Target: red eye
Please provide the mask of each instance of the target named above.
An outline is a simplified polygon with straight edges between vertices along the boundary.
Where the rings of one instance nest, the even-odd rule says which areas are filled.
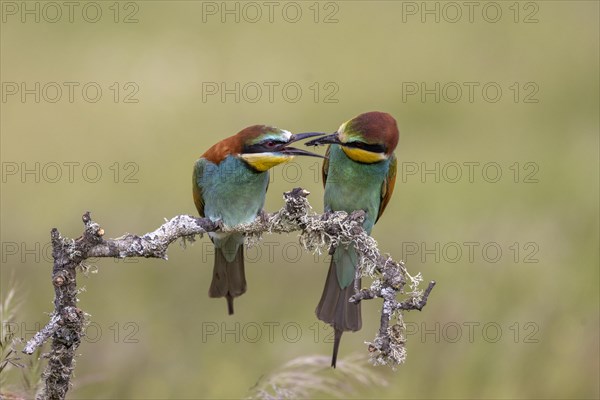
[[[269,141],[268,143],[267,141],[267,146],[269,147],[273,147],[275,146],[275,142],[273,141]]]

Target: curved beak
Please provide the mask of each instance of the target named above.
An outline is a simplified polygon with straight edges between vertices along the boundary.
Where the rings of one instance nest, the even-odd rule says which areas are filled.
[[[305,143],[306,146],[318,146],[328,144],[341,144],[337,132],[335,132],[335,133],[315,139]]]
[[[315,157],[324,158],[323,156],[307,151],[299,149],[292,147],[288,147],[289,144],[308,138],[318,136],[324,135],[324,133],[314,132],[309,132],[307,133],[293,134],[289,141],[279,150],[283,153],[290,155],[296,155],[311,156]]]

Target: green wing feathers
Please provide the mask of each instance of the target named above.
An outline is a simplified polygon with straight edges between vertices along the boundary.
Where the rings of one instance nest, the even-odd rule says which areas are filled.
[[[381,199],[377,218],[376,223],[383,213],[393,193],[395,186],[396,177],[397,169],[397,158],[392,154],[389,167],[388,173],[382,185],[381,190]]]
[[[204,167],[204,159],[200,158],[194,165],[193,174],[193,199],[196,207],[201,217],[205,217],[204,210],[204,201],[202,192],[202,188],[200,185],[199,178],[202,176]]]
[[[327,179],[328,173],[329,162],[330,148],[332,146],[328,146],[325,155],[326,158],[323,160],[322,171],[323,187],[325,187]]]

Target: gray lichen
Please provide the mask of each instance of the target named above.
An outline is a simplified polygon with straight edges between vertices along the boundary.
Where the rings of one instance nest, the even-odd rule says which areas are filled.
[[[127,234],[116,239],[104,239],[104,231],[86,212],[82,218],[85,225],[84,235],[74,240],[63,238],[55,228],[51,232],[54,264],[52,282],[55,289],[55,309],[49,324],[45,327],[28,342],[24,350],[28,355],[49,339],[53,339],[47,368],[43,374],[44,387],[38,398],[43,399],[62,399],[67,393],[74,364],[75,351],[80,344],[87,318],[85,313],[77,307],[76,273],[78,269],[86,270],[84,260],[94,257],[141,257],[166,259],[168,246],[180,238],[183,245],[195,240],[195,236],[217,231],[244,233],[246,245],[253,246],[260,242],[264,233],[282,233],[299,232],[298,241],[309,252],[321,254],[338,246],[354,246],[359,254],[359,265],[356,276],[372,278],[373,282],[368,289],[356,288],[357,292],[349,301],[358,302],[378,297],[383,299],[379,330],[373,342],[367,342],[372,362],[376,365],[388,365],[392,368],[405,361],[406,356],[403,314],[404,310],[422,310],[435,283],[431,282],[425,291],[418,288],[423,279],[420,274],[413,276],[409,274],[403,262],[395,262],[388,256],[381,255],[377,247],[377,242],[361,228],[366,214],[361,210],[350,213],[340,212],[331,212],[321,215],[313,213],[307,197],[310,193],[300,187],[284,194],[285,206],[273,214],[261,213],[252,223],[231,227],[203,218],[181,215],[168,220],[156,230],[141,236]],[[398,294],[404,294],[405,299],[400,303],[397,299]],[[404,293],[404,286],[408,282],[410,290]],[[390,328],[391,319],[397,320]]]

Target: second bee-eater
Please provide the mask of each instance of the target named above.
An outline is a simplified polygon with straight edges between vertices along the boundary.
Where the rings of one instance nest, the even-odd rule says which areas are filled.
[[[394,188],[397,164],[394,152],[399,139],[399,133],[395,119],[387,113],[377,112],[369,112],[360,115],[342,124],[334,134],[315,139],[305,145],[320,145],[329,144],[327,151],[328,159],[324,160],[322,171],[325,188],[324,201],[325,211],[344,211],[349,213],[363,209],[367,214],[362,226],[369,235],[373,227],[384,211],[391,197]],[[335,367],[341,337],[344,331],[359,331],[362,324],[360,303],[350,303],[349,298],[355,294],[354,285],[358,260],[357,251],[351,246],[347,247],[339,246],[333,253],[322,297],[316,309],[317,318],[333,326],[335,332],[333,353],[331,366]]]
[[[322,157],[316,154],[288,146],[292,143],[302,139],[319,135],[314,133],[294,135],[288,131],[264,125],[255,125],[244,129],[235,135],[218,142],[209,149],[195,162],[193,172],[193,199],[200,216],[209,218],[213,221],[221,221],[226,227],[252,222],[262,210],[269,181],[269,169],[277,165],[288,161],[298,155]],[[234,313],[233,299],[246,292],[246,281],[244,267],[243,245],[244,237],[239,233],[210,232],[209,235],[215,247],[215,257],[212,281],[209,290],[209,297],[226,297],[229,315]]]

